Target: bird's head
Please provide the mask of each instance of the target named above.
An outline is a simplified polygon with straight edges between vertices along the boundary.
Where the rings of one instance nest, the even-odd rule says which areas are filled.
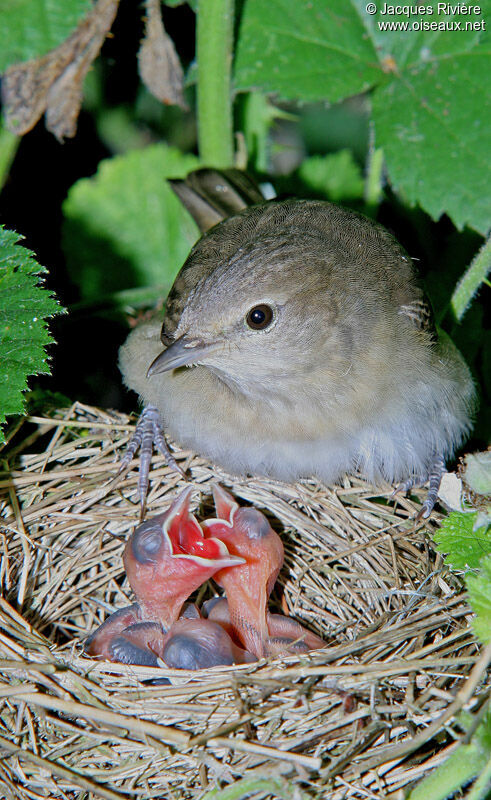
[[[217,484],[212,487],[216,511],[216,518],[206,520],[201,524],[206,536],[218,539],[227,546],[229,552],[243,558],[245,563],[236,570],[226,570],[215,577],[221,583],[225,575],[229,584],[228,593],[230,595],[233,584],[246,583],[249,587],[248,591],[253,599],[259,590],[269,596],[284,560],[284,549],[280,538],[272,528],[264,514],[257,509],[249,507],[240,507],[233,497]]]
[[[243,563],[243,558],[229,552],[225,543],[212,536],[205,539],[203,532],[194,516],[190,513],[189,502],[193,487],[189,487],[180,494],[166,512],[146,521],[135,530],[126,546],[123,557],[126,574],[140,606],[143,619],[158,621],[167,627],[175,621],[184,602],[191,593],[218,570]]]
[[[254,656],[236,645],[222,626],[216,622],[206,619],[193,620],[180,618],[172,627],[167,637],[165,647],[162,654],[162,659],[168,667],[192,670],[202,669],[220,665],[230,665],[255,661]]]
[[[148,376],[181,367],[204,366],[212,370],[229,386],[237,387],[245,394],[280,384],[287,386],[290,378],[298,385],[299,376],[315,371],[319,362],[319,348],[325,348],[330,357],[324,360],[333,371],[346,369],[352,345],[351,339],[336,322],[340,312],[336,290],[331,291],[332,265],[343,257],[334,240],[326,243],[326,234],[307,224],[309,204],[296,203],[277,203],[267,207],[249,209],[217,225],[200,240],[180,272],[169,295],[161,338],[167,349],[150,364]]]

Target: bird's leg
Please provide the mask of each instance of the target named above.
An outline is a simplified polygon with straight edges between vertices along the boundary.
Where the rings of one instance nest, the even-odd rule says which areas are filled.
[[[445,459],[440,453],[434,460],[429,476],[429,490],[426,498],[420,510],[417,515],[417,520],[422,518],[426,519],[429,517],[437,499],[440,485],[442,477],[446,470]]]
[[[134,434],[128,444],[126,452],[121,461],[119,472],[123,471],[129,464],[136,453],[140,449],[140,460],[138,484],[138,491],[142,513],[145,504],[145,500],[148,492],[150,463],[154,444],[160,453],[164,456],[169,467],[185,477],[185,473],[177,463],[166,442],[160,415],[157,408],[153,406],[146,406],[143,410],[137,423]]]
[[[409,478],[399,484],[394,490],[391,496],[392,498],[401,492],[405,493],[409,491],[413,488],[423,486],[429,479],[429,488],[427,496],[421,508],[416,517],[417,521],[422,518],[427,519],[430,515],[436,502],[442,477],[446,469],[444,457],[440,454],[435,456],[430,470],[429,475]]]

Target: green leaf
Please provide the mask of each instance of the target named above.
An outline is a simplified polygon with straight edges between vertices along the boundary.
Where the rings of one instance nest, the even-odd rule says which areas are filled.
[[[452,568],[459,569],[478,568],[482,558],[491,553],[491,533],[489,529],[483,528],[473,531],[473,527],[477,514],[471,513],[451,512],[443,521],[440,529],[434,534],[434,539],[439,549],[447,555],[446,561]]]
[[[380,80],[382,74],[377,65],[377,54],[371,41],[366,35],[360,15],[352,4],[343,0],[332,0],[328,3],[291,2],[291,0],[271,0],[266,15],[263,0],[248,0],[244,6],[239,33],[235,66],[235,85],[238,90],[261,89],[285,99],[301,99],[305,101],[329,100],[335,102],[347,96],[362,92]]]
[[[333,201],[345,201],[363,198],[364,190],[364,183],[360,167],[355,161],[350,150],[344,150],[325,156],[315,156],[305,159],[298,170],[298,176],[307,187],[315,194],[319,194]]]
[[[17,243],[22,237],[0,225],[0,424],[4,423],[7,415],[23,413],[24,409],[23,393],[27,388],[27,376],[35,374],[49,373],[45,346],[53,341],[48,331],[45,319],[63,311],[52,295],[40,286],[39,275],[47,271],[34,260],[33,253]],[[0,428],[0,442],[6,441]]]
[[[265,776],[255,775],[256,776],[242,778],[223,788],[218,788],[210,790],[203,795],[201,800],[243,800],[259,793],[262,795],[273,796],[279,800],[307,800],[307,796],[289,781],[282,777]]]
[[[483,97],[482,75],[489,69],[489,56],[477,48],[473,52],[431,59],[430,63],[417,63],[404,70],[399,76],[373,93],[373,111],[377,145],[383,147],[390,179],[395,189],[401,191],[410,204],[418,203],[436,220],[445,212],[450,216],[458,228],[468,225],[485,235],[489,224],[491,210],[489,200],[490,166],[487,135],[491,125],[491,117]]]
[[[481,569],[479,575],[469,575],[466,582],[471,606],[476,615],[473,621],[473,626],[476,634],[483,643],[487,644],[491,639],[491,556],[487,556],[480,564]]]
[[[472,30],[452,31],[451,28],[460,17],[444,13],[439,13],[436,4],[425,4],[431,6],[433,12],[427,15],[398,13],[392,15],[383,13],[384,3],[376,3],[378,10],[376,15],[367,14],[365,0],[352,0],[363,20],[365,28],[377,51],[379,60],[389,66],[388,60],[395,59],[399,70],[419,62],[431,61],[433,57],[442,57],[468,52],[479,42],[482,36],[482,30]],[[461,24],[464,28],[466,19],[476,23],[486,19],[487,0],[480,4],[482,14],[476,15],[460,16]],[[421,30],[420,20],[426,24],[436,23],[440,30]],[[390,30],[390,23],[403,23],[394,30]],[[380,28],[385,25],[385,30]]]
[[[410,204],[419,204],[436,219],[447,212],[459,229],[467,224],[482,233],[486,232],[490,218],[489,185],[491,176],[487,134],[491,123],[491,102],[486,102],[486,84],[481,77],[489,72],[489,53],[482,42],[484,30],[380,30],[381,23],[418,23],[420,17],[368,15],[365,0],[332,0],[328,3],[293,3],[289,0],[272,0],[265,16],[263,0],[248,0],[244,7],[239,34],[235,67],[235,86],[238,91],[260,89],[288,100],[335,102],[371,88],[377,148],[383,148],[391,182]],[[479,26],[486,20],[489,3],[481,4],[481,14],[463,15],[453,18],[435,13],[427,19],[440,25],[470,22]]]
[[[465,471],[463,477],[465,481],[471,489],[473,491],[481,495],[491,495],[491,451],[485,451],[478,453],[466,455],[464,459]]]
[[[491,716],[488,712],[476,730],[469,744],[461,744],[442,764],[419,783],[408,795],[407,800],[443,800],[452,795],[462,786],[481,773],[488,763],[491,741]],[[472,724],[472,715],[469,715],[468,725]]]
[[[477,775],[486,763],[485,757],[474,744],[469,745],[462,745],[448,757],[442,765],[431,773],[410,792],[407,800],[444,800]]]
[[[80,180],[72,186],[63,207],[65,219],[63,234],[63,246],[72,278],[79,285],[84,300],[98,301],[102,296],[140,286],[154,285],[168,289],[198,236],[197,227],[167,183],[166,177],[181,178],[198,165],[197,158],[161,144],[157,144],[100,162],[97,174],[93,178]]]
[[[0,7],[0,29],[2,33],[2,47],[0,53],[0,73],[12,64],[32,59],[43,55],[58,46],[74,30],[81,19],[92,7],[90,0],[2,0]]]

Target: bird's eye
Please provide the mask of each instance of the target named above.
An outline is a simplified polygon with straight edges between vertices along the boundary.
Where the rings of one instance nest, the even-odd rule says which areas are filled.
[[[162,532],[161,527],[152,520],[148,520],[137,528],[131,538],[131,545],[134,558],[140,563],[153,563],[162,544]]]
[[[269,305],[261,304],[260,305],[253,307],[248,313],[246,317],[246,322],[249,327],[256,330],[264,329],[269,326],[273,318],[273,310]]]

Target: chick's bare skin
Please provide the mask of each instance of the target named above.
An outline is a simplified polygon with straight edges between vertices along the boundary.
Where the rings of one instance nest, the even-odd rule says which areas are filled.
[[[192,487],[182,491],[165,512],[142,523],[132,534],[123,552],[123,561],[127,577],[138,603],[142,620],[158,622],[167,629],[177,620],[184,603],[191,593],[216,572],[228,566],[241,565],[245,560],[229,553],[223,542],[209,537],[205,540],[201,528],[188,508]]]
[[[252,207],[217,224],[198,241],[176,279],[168,298],[161,339],[160,321],[137,326],[120,351],[120,366],[126,383],[161,420],[164,428],[179,444],[203,455],[233,474],[264,475],[287,481],[313,476],[328,484],[355,470],[372,483],[402,483],[407,489],[434,476],[424,515],[432,509],[444,464],[469,433],[475,390],[466,364],[448,337],[437,337],[412,261],[395,239],[381,226],[360,215],[326,202],[291,200]],[[265,326],[254,326],[264,312],[269,320]],[[162,341],[169,350],[162,357]],[[146,372],[156,358],[149,377]]]
[[[231,554],[243,558],[243,563],[232,568],[225,568],[215,572],[214,579],[225,589],[228,600],[228,610],[234,633],[246,649],[259,658],[268,652],[268,641],[270,637],[267,620],[267,603],[284,560],[284,549],[281,539],[271,527],[266,517],[257,508],[241,508],[231,495],[218,485],[214,485],[213,490],[217,518],[204,520],[201,524],[206,537],[210,536],[223,542]]]

